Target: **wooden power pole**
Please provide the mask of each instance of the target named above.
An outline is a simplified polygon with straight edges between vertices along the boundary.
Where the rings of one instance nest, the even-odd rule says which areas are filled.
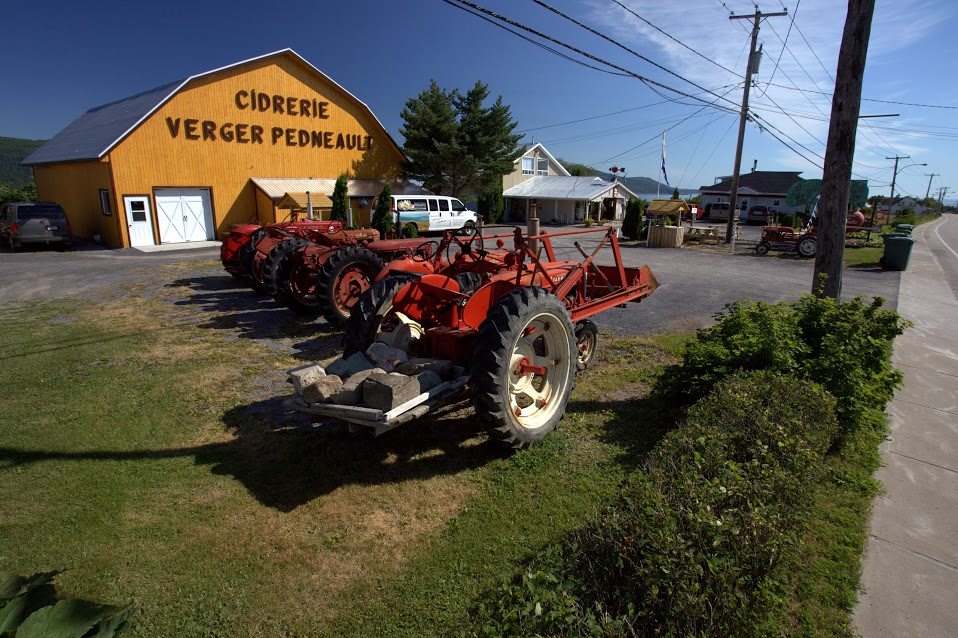
[[[729,20],[746,19],[753,19],[750,52],[747,63],[737,142],[729,202],[729,217],[727,223],[725,243],[730,243],[732,239],[734,223],[738,214],[737,207],[737,194],[740,178],[740,167],[743,150],[744,137],[748,114],[748,106],[752,76],[758,72],[759,60],[756,48],[761,19],[766,17],[787,16],[787,11],[771,13],[763,13],[756,7],[755,13],[750,15],[730,15]]]
[[[818,244],[811,292],[819,296],[840,299],[841,295],[846,218],[851,184],[851,175],[861,100],[862,84],[875,0],[849,0],[845,26],[839,54],[828,137],[824,161],[822,185],[818,209]]]

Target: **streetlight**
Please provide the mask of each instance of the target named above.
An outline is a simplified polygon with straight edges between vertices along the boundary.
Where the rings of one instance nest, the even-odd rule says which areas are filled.
[[[907,159],[909,156],[900,157],[899,155],[894,157],[886,157],[886,159],[895,159],[895,164],[891,186],[891,194],[889,202],[888,215],[887,221],[891,222],[891,208],[893,204],[896,180],[898,174],[906,168],[914,166],[927,166],[927,163],[915,163],[903,166],[899,169],[898,164],[898,159]]]

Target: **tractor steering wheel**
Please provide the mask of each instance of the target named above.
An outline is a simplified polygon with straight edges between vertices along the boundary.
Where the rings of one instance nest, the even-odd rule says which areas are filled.
[[[459,235],[455,232],[449,232],[449,237],[452,241],[447,242],[446,253],[447,262],[452,263],[450,251],[453,241],[459,248],[459,253],[469,255],[473,263],[477,263],[483,259],[485,255],[483,248],[483,238],[479,233],[477,228],[472,227],[472,232],[469,234],[467,239],[461,239]]]
[[[425,262],[430,260],[435,256],[439,249],[439,243],[435,240],[427,240],[416,247],[413,251],[412,256],[412,260],[418,262]]]

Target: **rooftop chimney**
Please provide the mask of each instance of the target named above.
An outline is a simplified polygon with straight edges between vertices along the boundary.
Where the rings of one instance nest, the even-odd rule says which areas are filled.
[[[753,165],[751,171],[752,172],[756,172],[757,168],[757,159],[753,160]]]

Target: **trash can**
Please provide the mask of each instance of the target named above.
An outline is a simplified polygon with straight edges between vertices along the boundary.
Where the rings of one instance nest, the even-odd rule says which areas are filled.
[[[905,237],[909,236],[905,233],[895,231],[897,232],[887,232],[881,234],[882,239],[886,241],[890,238],[895,237]]]
[[[886,270],[891,270],[902,271],[906,270],[909,262],[912,247],[916,240],[911,237],[903,236],[891,236],[884,239],[884,254],[881,261],[882,268]]]
[[[895,232],[903,233],[907,235],[911,235],[915,225],[908,224],[896,223],[893,227]]]

